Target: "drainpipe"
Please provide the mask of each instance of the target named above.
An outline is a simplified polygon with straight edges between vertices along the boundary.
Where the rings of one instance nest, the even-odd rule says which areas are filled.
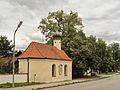
[[[29,83],[29,58],[27,58],[27,83]]]

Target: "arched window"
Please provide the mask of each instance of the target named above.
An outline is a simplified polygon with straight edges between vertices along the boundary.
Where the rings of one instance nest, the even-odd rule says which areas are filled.
[[[59,66],[59,75],[62,75],[63,69],[63,67],[61,63]]]
[[[64,76],[67,76],[67,65],[64,65]]]
[[[56,77],[56,65],[54,63],[52,66],[52,77]]]

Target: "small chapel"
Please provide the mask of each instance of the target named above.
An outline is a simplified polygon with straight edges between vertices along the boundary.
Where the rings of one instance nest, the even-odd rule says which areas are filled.
[[[72,80],[72,61],[62,49],[61,51],[61,36],[57,35],[54,35],[53,38],[53,45],[50,45],[37,42],[31,42],[30,44],[22,54],[18,57],[19,65],[19,73],[23,74],[21,73],[27,74],[27,82],[39,82],[43,83],[52,82],[63,81],[68,80]]]

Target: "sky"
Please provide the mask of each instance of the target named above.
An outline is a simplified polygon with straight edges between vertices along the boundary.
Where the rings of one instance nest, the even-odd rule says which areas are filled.
[[[13,40],[13,34],[17,26],[20,21],[23,21],[23,23],[16,33],[16,49],[19,50],[23,50],[28,46],[30,42],[35,41],[41,42],[45,42],[45,38],[44,37],[40,32],[41,31],[37,28],[39,25],[39,21],[40,23],[41,19],[47,17],[48,13],[51,12],[60,10],[64,10],[65,13],[69,13],[70,11],[77,12],[78,12],[79,17],[81,17],[83,21],[84,29],[83,27],[84,34],[85,32],[87,36],[92,35],[96,36],[97,38],[101,38],[107,42],[109,44],[113,42],[115,42],[120,43],[120,0],[0,0],[0,35],[7,36],[9,40]]]

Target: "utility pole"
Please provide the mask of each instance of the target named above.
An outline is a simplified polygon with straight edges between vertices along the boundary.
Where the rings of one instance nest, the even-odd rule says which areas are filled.
[[[12,86],[14,89],[14,82],[15,76],[14,78],[15,70],[15,36],[18,29],[19,27],[20,29],[21,24],[22,26],[23,21],[20,21],[16,29],[15,30],[13,38],[13,61],[12,59],[13,63],[13,71],[12,69],[13,73],[12,77],[13,75],[12,80]]]

